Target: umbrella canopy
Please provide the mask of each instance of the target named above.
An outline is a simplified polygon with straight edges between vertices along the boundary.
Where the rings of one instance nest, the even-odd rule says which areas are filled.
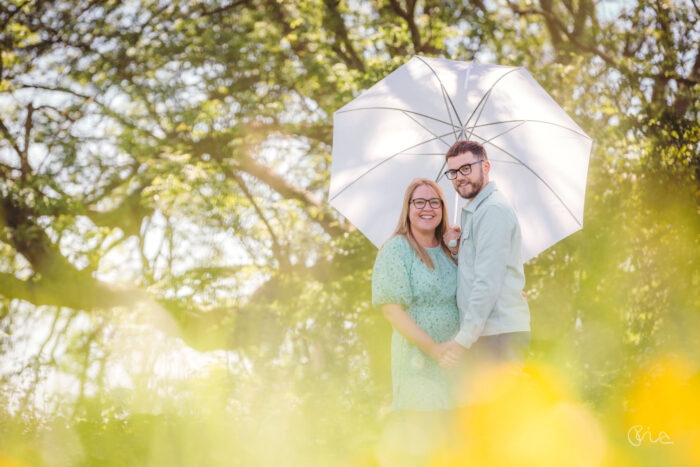
[[[451,182],[441,175],[446,169],[444,154],[457,139],[468,139],[483,143],[491,163],[490,177],[510,201],[519,219],[523,241],[523,260],[528,260],[560,240],[582,228],[586,178],[592,141],[524,68],[482,64],[416,56],[335,113],[329,201],[374,244],[379,247],[388,239],[396,226],[402,205],[404,190],[412,179],[419,177],[435,179],[445,191],[449,212],[457,213],[465,201],[455,195]]]

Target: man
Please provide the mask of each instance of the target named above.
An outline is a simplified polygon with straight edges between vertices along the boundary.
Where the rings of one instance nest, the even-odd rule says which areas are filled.
[[[446,158],[448,169],[445,174],[461,197],[468,200],[461,213],[461,227],[455,227],[446,233],[445,240],[458,260],[458,277],[457,302],[460,314],[460,330],[443,354],[440,363],[447,367],[455,366],[470,348],[470,356],[482,363],[486,361],[522,364],[528,351],[530,336],[530,321],[529,308],[522,292],[525,282],[521,252],[521,233],[516,215],[504,196],[489,179],[490,166],[485,149],[481,144],[473,141],[458,141],[447,151]]]

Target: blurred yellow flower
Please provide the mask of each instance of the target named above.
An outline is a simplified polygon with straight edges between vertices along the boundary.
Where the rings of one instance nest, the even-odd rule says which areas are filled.
[[[700,466],[700,385],[697,368],[689,359],[679,356],[669,355],[656,358],[641,368],[628,395],[628,409],[626,415],[627,424],[631,431],[628,435],[633,445],[665,444],[670,455],[678,457],[678,461]]]
[[[532,364],[521,370],[506,366],[490,366],[475,371],[466,378],[467,383],[463,389],[469,394],[469,405],[459,411],[455,419],[454,440],[450,443],[454,447],[437,455],[431,465],[436,466],[458,466],[462,465],[497,466],[511,465],[526,466],[558,465],[577,466],[601,465],[607,450],[601,429],[589,410],[575,400],[555,374],[543,367]]]

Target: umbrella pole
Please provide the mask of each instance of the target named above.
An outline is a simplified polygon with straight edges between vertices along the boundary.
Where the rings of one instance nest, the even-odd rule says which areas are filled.
[[[454,206],[454,210],[452,226],[457,225],[457,216],[458,212],[459,196],[458,194],[455,190]]]

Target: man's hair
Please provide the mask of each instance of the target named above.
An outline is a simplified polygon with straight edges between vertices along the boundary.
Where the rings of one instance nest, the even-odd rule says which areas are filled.
[[[467,152],[471,152],[476,156],[478,160],[488,160],[485,148],[479,143],[475,141],[458,140],[450,147],[445,156],[446,160],[452,157],[455,157],[463,153]]]

